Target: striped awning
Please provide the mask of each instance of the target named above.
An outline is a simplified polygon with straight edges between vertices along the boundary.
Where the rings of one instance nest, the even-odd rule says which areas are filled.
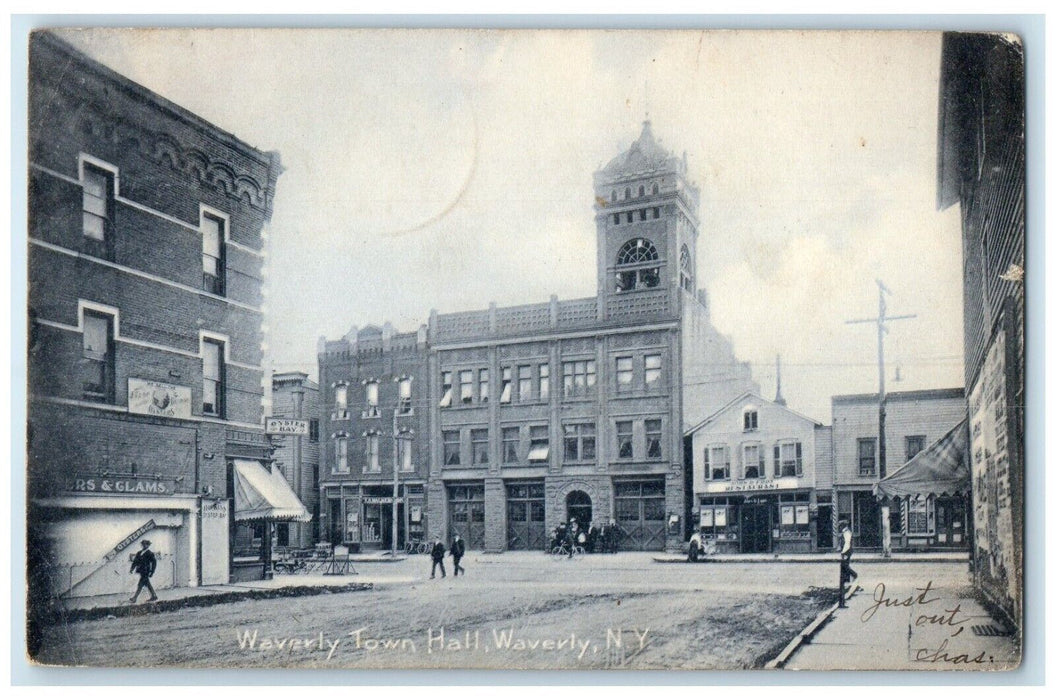
[[[259,520],[309,522],[312,517],[290,487],[285,478],[278,470],[270,471],[257,461],[235,459],[234,464],[235,518],[237,522]]]
[[[880,497],[917,497],[953,495],[967,495],[970,491],[971,482],[968,464],[968,439],[967,420],[961,422],[941,438],[916,455],[897,470],[878,482],[874,487],[874,494]]]

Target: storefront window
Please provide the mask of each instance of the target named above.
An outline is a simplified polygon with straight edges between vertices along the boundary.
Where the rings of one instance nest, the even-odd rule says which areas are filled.
[[[717,541],[734,541],[738,540],[736,506],[723,499],[703,501],[700,507],[699,526],[704,537],[713,539]]]
[[[908,498],[904,500],[904,509],[906,513],[907,535],[929,535],[934,533],[934,500],[930,497],[925,498]]]
[[[810,522],[809,499],[808,494],[788,494],[778,496],[778,525],[780,532],[780,538],[786,540],[809,539],[810,535],[809,526]]]

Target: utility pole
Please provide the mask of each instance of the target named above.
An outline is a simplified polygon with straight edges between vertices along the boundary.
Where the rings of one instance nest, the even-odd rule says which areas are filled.
[[[886,477],[886,439],[885,435],[886,405],[884,352],[884,335],[888,333],[887,322],[915,318],[916,314],[893,316],[887,316],[885,295],[893,294],[883,283],[880,279],[876,279],[879,299],[878,308],[878,318],[847,320],[846,324],[875,323],[877,328],[879,385],[878,402],[878,479]]]

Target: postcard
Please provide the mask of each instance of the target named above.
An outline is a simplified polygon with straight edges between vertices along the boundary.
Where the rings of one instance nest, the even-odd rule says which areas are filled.
[[[842,670],[1000,671],[1018,668],[1024,649],[1025,46],[1015,34],[918,31],[98,28],[34,30],[29,41],[28,125],[27,654],[35,665],[123,668]]]

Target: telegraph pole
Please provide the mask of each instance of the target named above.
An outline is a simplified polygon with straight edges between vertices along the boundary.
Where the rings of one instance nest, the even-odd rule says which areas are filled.
[[[846,324],[876,323],[877,329],[879,385],[878,402],[878,479],[886,477],[886,438],[885,434],[886,406],[884,351],[884,336],[889,332],[886,324],[891,321],[915,318],[916,314],[893,316],[887,316],[885,294],[889,295],[893,293],[877,278],[876,283],[878,287],[878,318],[847,320]]]

